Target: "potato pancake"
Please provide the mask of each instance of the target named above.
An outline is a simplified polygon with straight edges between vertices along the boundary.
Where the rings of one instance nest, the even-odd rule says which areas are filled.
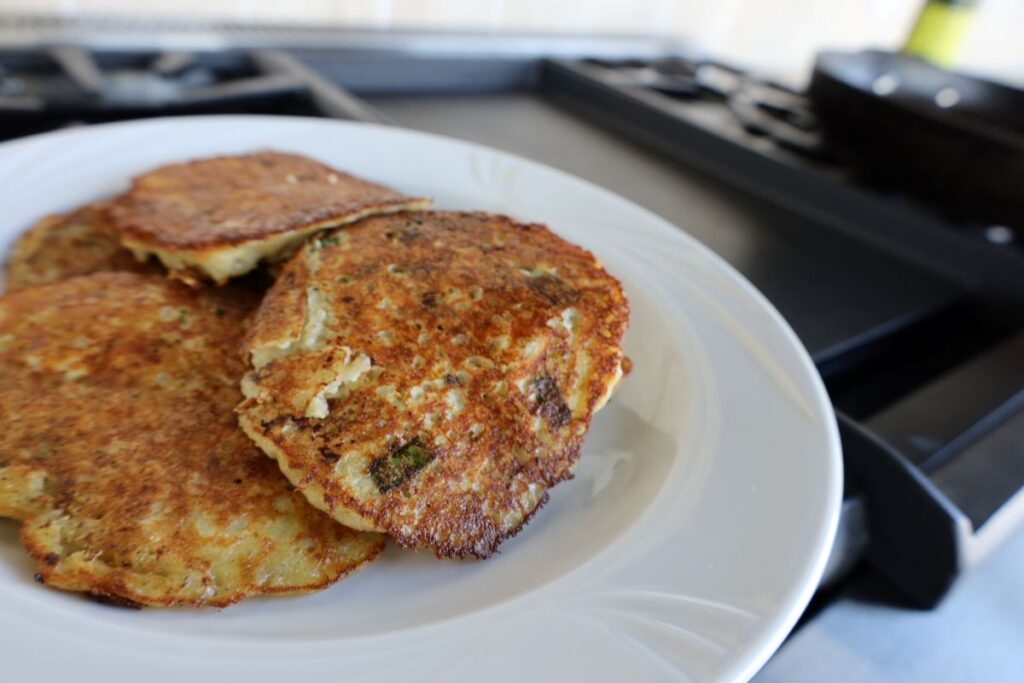
[[[149,605],[226,605],[256,594],[303,592],[325,587],[374,558],[383,548],[383,537],[347,529],[312,507],[238,428],[233,410],[241,398],[237,384],[244,367],[236,349],[259,295],[236,286],[196,291],[162,277],[102,272],[29,288],[0,299],[0,515],[22,520],[21,540],[38,565],[37,579],[47,585],[121,603]]]
[[[61,280],[74,276],[107,271],[124,271],[158,273],[164,270],[153,262],[141,262],[122,246],[116,233],[107,221],[103,204],[91,204],[62,215],[51,215],[42,219],[20,236],[13,246],[6,265],[6,291],[10,292],[34,285]]]
[[[630,311],[620,285],[588,252],[557,237],[545,227],[485,213],[418,212],[373,217],[310,241],[288,262],[259,309],[244,344],[253,368],[243,381],[244,401],[239,407],[240,424],[313,504],[353,528],[388,532],[401,547],[429,547],[439,556],[490,556],[502,540],[516,533],[547,497],[549,488],[570,477],[593,414],[607,399],[622,373],[622,341]]]
[[[128,191],[112,203],[109,215],[124,244],[138,254],[154,254],[176,275],[189,282],[206,276],[219,283],[252,270],[262,260],[273,260],[287,256],[311,233],[375,214],[427,207],[429,200],[405,196],[389,188],[356,177],[299,155],[268,151],[236,156],[224,156],[164,166],[136,178]]]

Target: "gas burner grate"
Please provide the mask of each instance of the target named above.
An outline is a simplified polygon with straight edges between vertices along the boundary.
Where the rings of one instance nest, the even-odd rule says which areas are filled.
[[[301,114],[361,121],[385,121],[379,112],[333,83],[328,82],[292,56],[279,51],[260,50],[224,55],[210,55],[176,52],[129,55],[97,55],[81,47],[62,46],[45,49],[15,66],[0,68],[0,118],[6,138],[72,125],[151,116],[233,112]]]
[[[816,160],[825,160],[829,158],[816,117],[805,95],[780,83],[753,75],[741,69],[712,60],[693,60],[672,57],[651,61],[630,60],[623,61],[587,60],[584,65],[595,71],[596,76],[617,87],[627,90],[647,90],[671,100],[669,106],[684,107],[702,103],[722,105],[732,114],[737,130],[749,135],[767,139],[779,147]]]

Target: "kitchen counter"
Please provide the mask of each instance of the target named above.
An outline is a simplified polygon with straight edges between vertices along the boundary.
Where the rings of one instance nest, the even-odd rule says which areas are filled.
[[[843,594],[792,636],[754,679],[755,683],[791,683],[827,681],[831,683],[924,681],[935,683],[971,681],[1018,683],[1024,676],[1024,531],[1019,529],[1012,538],[958,582],[942,604],[930,612],[902,606],[883,583],[873,577],[854,582]]]

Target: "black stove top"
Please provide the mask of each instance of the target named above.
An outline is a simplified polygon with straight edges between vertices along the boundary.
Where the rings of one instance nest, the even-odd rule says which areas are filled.
[[[823,141],[813,108],[802,93],[721,63],[670,57],[655,59],[544,59],[542,55],[491,57],[320,49],[215,51],[211,52],[97,51],[68,46],[0,51],[0,137],[7,139],[67,126],[147,116],[224,112],[290,114],[388,122],[383,111],[403,123],[500,145],[562,166],[608,184],[684,225],[731,261],[773,299],[811,351],[839,413],[848,479],[842,526],[826,584],[839,585],[854,567],[870,567],[922,604],[935,604],[968,561],[979,537],[1013,525],[992,521],[1022,516],[1017,494],[1024,486],[1024,258],[1012,230],[947,221],[941,207],[920,204],[895,188],[872,187],[843,165]],[[679,174],[692,167],[725,182],[719,187]],[[701,201],[705,215],[700,226],[685,222]],[[663,191],[618,187],[632,178]],[[618,172],[616,162],[641,168]]]
[[[1019,270],[1024,260],[1024,226],[982,219],[964,211],[955,197],[924,196],[882,174],[854,164],[848,152],[829,145],[811,97],[783,84],[718,62],[669,58],[661,60],[561,60],[551,65],[554,80],[584,101],[596,103],[606,95],[615,100],[617,112],[604,115],[607,121],[626,127],[642,116],[650,119],[658,136],[679,137],[683,128],[701,130],[772,161],[764,174],[752,167],[743,170],[762,192],[771,191],[788,180],[796,185],[811,176],[819,181],[804,190],[818,197],[804,197],[807,202],[826,203],[836,201],[829,187],[855,188],[862,196],[885,205],[888,211],[899,210],[929,224],[928,231],[959,234],[954,239],[964,243],[986,243],[982,250],[1010,252],[1011,269]],[[715,163],[698,149],[690,159],[700,158],[702,163]],[[793,195],[797,189],[789,184],[778,191]],[[864,212],[869,211],[868,202],[856,201]],[[690,157],[684,150],[678,155]]]

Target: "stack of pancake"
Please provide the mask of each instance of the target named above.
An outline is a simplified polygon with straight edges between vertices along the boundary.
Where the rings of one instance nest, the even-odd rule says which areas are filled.
[[[21,521],[21,540],[37,564],[39,582],[121,605],[226,605],[256,594],[308,592],[326,586],[369,563],[383,550],[385,535],[405,549],[429,548],[439,557],[488,557],[547,500],[549,488],[571,476],[593,414],[607,401],[623,370],[622,340],[630,314],[620,284],[587,252],[542,227],[491,214],[427,211],[428,203],[295,154],[263,152],[165,166],[137,178],[123,195],[42,220],[16,242],[7,265],[7,292],[0,300],[0,515]]]

